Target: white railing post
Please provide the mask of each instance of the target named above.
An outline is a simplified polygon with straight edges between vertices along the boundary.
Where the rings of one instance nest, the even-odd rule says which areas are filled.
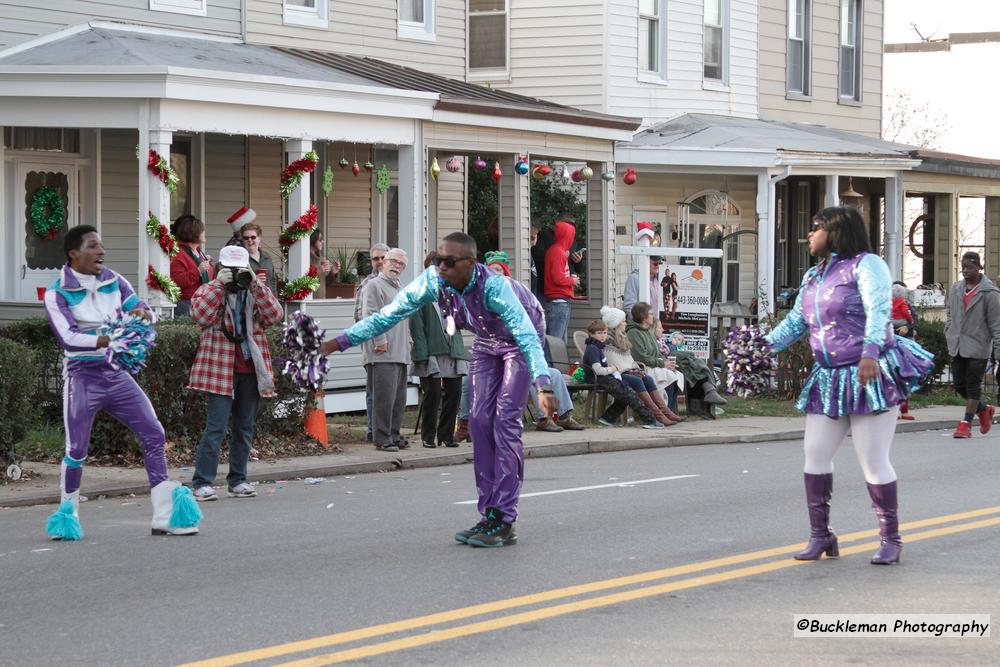
[[[307,211],[311,203],[311,174],[305,173],[302,177],[299,187],[291,193],[285,203],[286,209],[286,226],[292,224],[303,214]],[[309,247],[309,236],[294,243],[289,249],[286,270],[286,281],[291,281],[307,274],[310,266]],[[286,165],[303,158],[312,148],[312,140],[285,140],[284,146]],[[304,298],[309,301],[313,298],[311,294]]]

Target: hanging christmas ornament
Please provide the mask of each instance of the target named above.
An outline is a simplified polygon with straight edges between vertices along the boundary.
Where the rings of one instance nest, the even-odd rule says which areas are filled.
[[[332,167],[328,166],[325,168],[322,188],[325,196],[328,196],[332,190],[333,184],[333,172]]]
[[[366,161],[364,165],[364,169],[368,172],[372,172],[374,168],[374,167],[373,163],[369,160],[370,161]]]
[[[540,168],[540,170],[543,176],[547,176],[551,174],[552,174],[553,170],[550,166],[546,164],[542,164]]]
[[[446,168],[448,172],[453,173],[460,171],[462,163],[460,157],[455,156],[446,161]]]
[[[601,173],[601,178],[605,181],[611,181],[615,179],[616,175],[615,171],[606,171]]]
[[[376,188],[380,194],[383,194],[389,189],[391,173],[387,166],[383,164],[378,171],[376,175]]]
[[[571,173],[571,177],[572,181],[577,183],[581,181],[582,179],[581,174],[579,169],[576,170],[575,170]]]
[[[564,183],[568,183],[572,182],[572,177],[567,165],[563,164],[561,172],[560,177]]]
[[[523,176],[527,174],[530,169],[527,160],[524,156],[520,156],[515,166],[515,170],[519,175]]]
[[[533,178],[539,181],[543,180],[545,176],[544,175],[541,170],[542,165],[536,164],[531,170],[531,174]]]
[[[594,173],[592,169],[587,164],[579,170],[581,180],[589,180],[593,177]]]
[[[433,179],[437,180],[441,170],[436,157],[434,157],[430,166],[430,174]]]
[[[351,169],[352,173],[356,176],[360,174],[361,168],[357,162],[355,161],[352,166]]]
[[[477,157],[473,164],[474,168],[481,170],[486,168],[487,166],[486,162],[479,156],[477,154]]]
[[[345,158],[347,157],[342,157],[339,161],[339,165],[341,169],[347,169],[350,165],[349,161]]]
[[[500,167],[499,162],[495,162],[493,171],[491,176],[494,183],[499,184],[501,180],[502,176],[502,172]]]
[[[633,185],[636,181],[637,177],[636,170],[633,168],[627,168],[623,180],[626,185]]]

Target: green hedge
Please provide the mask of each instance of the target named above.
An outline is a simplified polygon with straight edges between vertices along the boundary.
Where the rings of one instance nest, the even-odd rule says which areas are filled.
[[[168,443],[176,450],[194,452],[206,419],[206,394],[185,389],[198,345],[200,328],[188,319],[157,324],[157,342],[150,352],[147,367],[135,378],[149,397],[166,432]],[[27,382],[21,386],[30,385],[32,402],[42,407],[41,421],[52,424],[62,424],[61,377],[61,352],[45,319],[31,318],[0,328],[0,338],[12,339],[35,350],[39,361],[38,379],[33,383]],[[302,430],[302,412],[307,398],[280,372],[286,352],[281,344],[281,326],[275,326],[268,331],[277,395],[274,399],[261,399],[257,422],[257,437],[267,437],[300,434]],[[109,458],[116,461],[137,461],[139,454],[138,442],[128,429],[103,412],[95,421],[89,454],[92,459]]]
[[[935,384],[939,382],[941,374],[950,364],[951,358],[948,351],[945,333],[945,321],[932,321],[922,317],[917,324],[916,342],[934,355],[934,369],[932,375],[927,384]]]
[[[37,422],[37,404],[32,394],[24,389],[36,381],[38,373],[38,364],[35,355],[30,348],[14,341],[0,338],[0,389],[0,479],[6,478],[6,468],[12,463],[17,463],[14,447]]]

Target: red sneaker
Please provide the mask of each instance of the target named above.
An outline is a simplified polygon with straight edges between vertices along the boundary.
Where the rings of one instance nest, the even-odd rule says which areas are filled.
[[[906,413],[900,413],[899,415],[899,419],[906,420],[915,420],[915,418],[912,414]]]
[[[992,427],[995,408],[993,405],[987,405],[978,415],[981,435],[989,432]]]
[[[963,420],[959,422],[958,426],[953,434],[953,438],[960,439],[966,439],[971,438],[971,423]]]

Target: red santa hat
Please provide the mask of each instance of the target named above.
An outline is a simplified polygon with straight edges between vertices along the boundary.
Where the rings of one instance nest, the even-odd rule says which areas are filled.
[[[639,221],[637,224],[636,240],[644,238],[653,239],[655,235],[655,230],[654,223],[647,221]]]
[[[228,218],[227,222],[231,224],[234,232],[238,232],[245,224],[253,222],[256,220],[256,214],[254,210],[247,207],[242,207],[231,216]]]

